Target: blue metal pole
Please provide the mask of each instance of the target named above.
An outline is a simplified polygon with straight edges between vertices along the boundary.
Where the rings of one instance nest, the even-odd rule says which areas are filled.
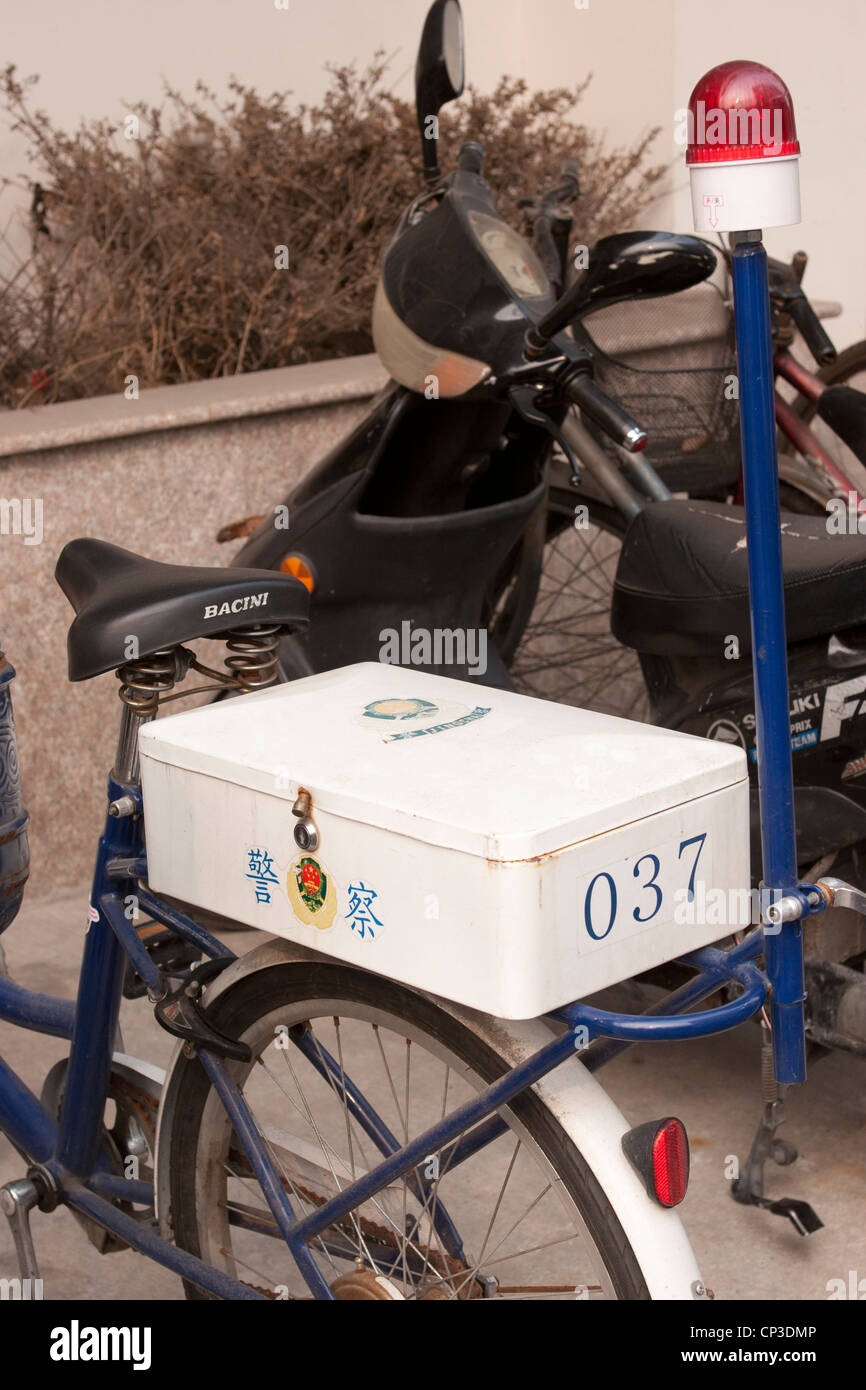
[[[767,257],[758,232],[741,234],[731,256],[736,331],[756,710],[756,736],[764,887],[787,894],[798,885],[786,643]],[[764,930],[766,968],[772,991],[770,1004],[776,1079],[781,1085],[805,1081],[804,990],[802,926],[799,921]]]

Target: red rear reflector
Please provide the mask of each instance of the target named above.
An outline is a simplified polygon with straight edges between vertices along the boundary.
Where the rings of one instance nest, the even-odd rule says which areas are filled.
[[[663,1124],[656,1134],[652,1146],[653,1183],[658,1201],[665,1207],[672,1207],[680,1203],[686,1195],[689,1173],[689,1150],[685,1128],[678,1119],[670,1119]]]
[[[689,1177],[689,1147],[685,1126],[676,1117],[666,1117],[660,1120],[647,1122],[627,1132],[621,1140],[624,1153],[643,1181],[649,1196],[665,1208],[678,1205],[685,1198]]]

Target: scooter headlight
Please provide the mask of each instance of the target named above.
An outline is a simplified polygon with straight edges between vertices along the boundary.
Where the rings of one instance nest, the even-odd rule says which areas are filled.
[[[490,366],[484,362],[442,349],[424,341],[402,322],[393,309],[380,279],[375,295],[372,318],[373,341],[378,355],[393,378],[408,389],[432,397],[454,397],[463,395],[488,377],[491,372]]]

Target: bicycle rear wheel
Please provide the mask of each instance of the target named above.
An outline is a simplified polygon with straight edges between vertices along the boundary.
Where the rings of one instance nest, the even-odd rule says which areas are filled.
[[[458,1165],[447,1147],[418,1167],[431,1185],[421,1196],[411,1174],[390,1184],[312,1241],[308,1249],[337,1299],[648,1298],[648,1289],[616,1213],[569,1135],[535,1091],[518,1096],[502,1114],[507,1126],[498,1138]],[[382,977],[324,961],[275,966],[242,979],[217,999],[209,1016],[216,1025],[251,1045],[253,1064],[229,1064],[265,1139],[297,1216],[313,1210],[382,1157],[345,1097],[344,1089],[323,1078],[309,1058],[329,1055],[402,1145],[505,1071],[509,1063],[444,1007]],[[309,1293],[280,1237],[256,1180],[203,1068],[189,1059],[180,1080],[169,1154],[172,1222],[178,1245],[275,1298],[309,1298]],[[205,1297],[188,1285],[189,1297]]]

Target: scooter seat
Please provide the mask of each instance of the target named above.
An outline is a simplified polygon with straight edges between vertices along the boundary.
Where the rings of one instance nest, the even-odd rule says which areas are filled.
[[[278,572],[173,565],[151,560],[101,540],[82,538],[67,543],[58,560],[54,576],[77,614],[68,632],[68,666],[70,681],[82,680],[117,668],[130,658],[130,638],[136,638],[135,655],[141,657],[198,637],[217,636],[232,628],[261,624],[298,628],[308,622],[309,592],[295,577]]]
[[[626,646],[647,654],[720,657],[727,637],[737,636],[741,653],[751,649],[746,531],[743,507],[676,499],[649,505],[634,518],[624,538],[613,593],[611,628],[616,638]],[[781,529],[788,642],[802,642],[866,623],[866,535],[828,534],[826,517],[783,513]]]

